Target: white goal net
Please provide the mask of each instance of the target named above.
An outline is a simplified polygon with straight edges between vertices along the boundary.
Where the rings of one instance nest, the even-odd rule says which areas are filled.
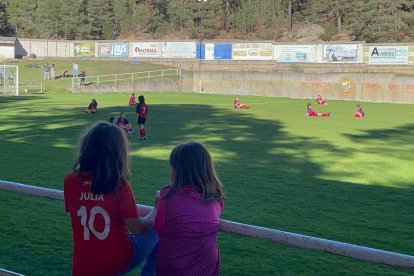
[[[16,65],[6,65],[0,64],[0,93],[5,94],[15,95],[19,95],[19,75],[18,66]]]

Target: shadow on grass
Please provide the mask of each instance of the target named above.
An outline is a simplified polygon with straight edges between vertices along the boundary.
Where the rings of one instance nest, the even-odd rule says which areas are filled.
[[[407,124],[391,129],[385,129],[365,130],[363,134],[357,135],[345,135],[350,139],[355,142],[375,146],[376,142],[384,145],[388,152],[383,152],[383,154],[391,154],[394,152],[399,152],[398,148],[400,145],[404,145],[404,150],[406,150],[406,146],[411,146],[414,151],[413,136],[414,138],[414,124]]]
[[[133,136],[130,144],[132,159],[131,163],[132,183],[138,202],[151,205],[155,191],[168,181],[169,170],[168,155],[176,144],[192,140],[203,142],[212,154],[227,193],[227,198],[223,218],[231,220],[368,246],[410,254],[414,254],[413,221],[412,203],[414,199],[413,189],[401,189],[378,186],[365,186],[347,182],[323,180],[319,177],[324,171],[317,163],[312,162],[308,152],[313,149],[329,151],[340,151],[337,147],[324,141],[291,135],[284,131],[284,126],[280,121],[256,119],[253,112],[218,108],[208,105],[197,105],[166,104],[151,105],[147,123],[148,141],[140,142]],[[82,107],[73,108],[56,106],[56,113],[51,117],[46,117],[28,108],[29,115],[19,118],[20,127],[3,131],[0,142],[4,164],[0,177],[7,180],[36,185],[62,189],[62,179],[70,170],[75,157],[75,147],[80,131],[95,121],[107,120],[123,111],[136,129],[134,108],[119,106],[99,109],[98,114],[84,114]],[[240,268],[231,263],[255,264],[246,274],[251,275],[272,271],[275,263],[287,262],[275,250],[281,246],[265,245],[252,239],[248,241],[227,243],[226,236],[221,237],[224,271],[229,274],[237,274]],[[285,272],[299,272],[308,266],[310,271],[318,271],[325,264],[323,256],[320,261],[308,260],[306,251],[290,251],[286,253],[291,259]],[[389,139],[406,140],[406,133],[413,133],[413,124],[394,132],[386,131]],[[363,263],[353,263],[354,271],[360,273],[382,272],[383,266],[368,267]],[[13,249],[8,249],[7,254],[0,258],[0,263],[5,264],[13,260]],[[7,215],[0,223],[1,227],[10,228],[11,215]],[[53,236],[60,234],[51,232],[51,246],[56,247],[56,251],[68,249],[53,243]],[[352,261],[342,258],[336,266],[342,266]],[[372,136],[379,139],[385,134],[373,131]],[[354,140],[372,138],[368,136],[351,136]],[[248,253],[253,247],[262,252]],[[8,243],[18,243],[13,237]],[[32,236],[43,235],[40,230]],[[352,153],[342,150],[344,156]],[[233,260],[234,255],[240,256],[238,260]],[[43,211],[37,219],[42,220]]]

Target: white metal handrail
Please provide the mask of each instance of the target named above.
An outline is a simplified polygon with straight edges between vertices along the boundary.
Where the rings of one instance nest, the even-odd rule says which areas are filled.
[[[1,269],[0,267],[0,276],[25,276],[22,274],[18,273],[4,269]]]
[[[167,69],[163,70],[149,71],[118,74],[101,75],[93,76],[86,76],[84,80],[86,86],[91,84],[96,85],[108,84],[131,83],[135,81],[140,80],[159,78],[164,78],[170,76],[174,76],[181,77],[180,69]],[[77,76],[72,78],[72,89],[81,87],[81,77]]]
[[[251,225],[224,220],[220,220],[220,231],[230,233],[261,239],[270,240],[274,242],[305,249],[309,249],[322,252],[349,257],[362,260],[375,262],[376,263],[389,265],[401,268],[414,270],[414,256],[387,251],[366,247],[314,237],[288,232]],[[63,191],[0,180],[0,190],[12,191],[60,200],[64,200]],[[153,208],[150,206],[142,205],[138,205],[141,214],[145,215]]]

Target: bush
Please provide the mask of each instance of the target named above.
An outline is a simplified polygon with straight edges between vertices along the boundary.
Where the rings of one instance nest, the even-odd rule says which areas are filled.
[[[321,26],[325,31],[325,33],[320,36],[320,39],[324,41],[330,41],[334,35],[335,35],[338,33],[336,25],[333,23],[329,22],[322,25]]]

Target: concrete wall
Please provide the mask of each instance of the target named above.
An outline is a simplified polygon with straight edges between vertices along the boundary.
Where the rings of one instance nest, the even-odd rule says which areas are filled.
[[[0,43],[0,59],[13,59],[15,56],[15,48],[13,44],[12,45],[4,43]]]
[[[157,92],[194,92],[228,94],[274,97],[283,97],[299,99],[315,99],[319,94],[328,99],[376,102],[401,103],[414,104],[414,78],[408,77],[396,77],[392,74],[366,73],[335,73],[321,74],[262,72],[194,71],[196,72],[183,71],[181,79],[146,80],[137,82],[105,86],[88,86],[75,89],[74,92],[114,92],[118,93],[150,91]]]
[[[16,48],[16,57],[20,57],[29,56],[30,54],[34,54],[38,57],[74,57],[73,41],[50,40],[30,39],[19,39]]]
[[[414,103],[414,77],[396,77],[392,74],[368,73],[331,73],[321,74],[262,72],[200,72],[198,71],[193,73],[193,91],[201,91],[205,93],[214,93],[276,97],[284,97],[300,99],[315,99],[318,94],[329,99],[377,102],[402,103]]]

